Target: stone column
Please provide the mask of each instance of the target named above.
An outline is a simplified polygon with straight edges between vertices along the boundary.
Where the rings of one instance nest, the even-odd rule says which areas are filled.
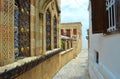
[[[65,40],[65,50],[67,50],[67,40]]]
[[[54,21],[54,15],[52,11],[51,12],[51,50],[55,49],[54,48],[54,23],[53,25]]]
[[[35,12],[36,17],[35,22],[35,47],[36,51],[35,55],[37,56],[40,55],[40,50],[39,52],[40,48],[40,29],[39,16],[39,6],[37,6],[36,9],[36,14]]]
[[[69,40],[69,50],[71,47],[71,40]]]
[[[71,40],[70,44],[71,42],[71,49],[73,47],[72,44],[73,46],[72,41],[74,40]]]
[[[42,54],[45,54],[46,52],[46,22],[45,24],[46,18],[46,14],[44,12],[43,19],[43,26],[42,31],[43,29],[42,35],[42,39],[43,41],[42,46],[43,44],[42,49],[43,49]]]
[[[40,49],[40,54],[43,55],[44,54],[43,51],[43,39],[42,41],[43,35],[43,31],[44,33],[43,29],[44,25],[43,27],[43,14],[41,13],[39,13],[39,17],[40,21],[39,20],[40,24],[40,41],[39,39],[40,43],[40,47],[39,51]]]
[[[30,41],[31,46],[30,51],[31,49],[31,56],[35,56],[35,4],[33,0],[31,0],[31,5],[30,18],[30,37],[31,43]]]

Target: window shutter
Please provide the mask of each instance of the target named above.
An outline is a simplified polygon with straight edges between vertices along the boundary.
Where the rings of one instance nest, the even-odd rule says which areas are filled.
[[[109,26],[108,15],[108,13],[106,9],[106,0],[103,0],[102,4],[103,2],[103,33],[107,33],[107,30]]]
[[[91,0],[92,4],[92,27],[93,33],[102,33],[106,31],[106,26],[107,24],[106,19],[108,22],[107,18],[107,14],[105,13],[107,13],[105,4],[107,3],[105,1],[107,0]]]
[[[77,29],[73,29],[73,34],[76,35],[77,35]]]
[[[66,29],[66,36],[70,37],[70,29]]]
[[[65,30],[61,29],[61,35],[64,35],[64,31]]]

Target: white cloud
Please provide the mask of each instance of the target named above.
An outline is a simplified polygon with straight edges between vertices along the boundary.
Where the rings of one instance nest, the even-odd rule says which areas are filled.
[[[82,8],[87,9],[87,6],[85,5],[88,5],[88,0],[61,0],[61,7],[63,8],[67,6],[69,6],[71,8]]]
[[[89,26],[89,17],[88,12],[89,14],[88,9],[89,0],[61,0],[61,12],[62,10],[61,15],[61,20],[62,24],[64,22],[82,22],[83,26],[82,27],[82,32],[83,36],[82,34],[83,41],[84,45],[83,43],[83,48],[86,48],[87,46],[86,38],[85,38],[87,34],[86,31],[86,30]]]

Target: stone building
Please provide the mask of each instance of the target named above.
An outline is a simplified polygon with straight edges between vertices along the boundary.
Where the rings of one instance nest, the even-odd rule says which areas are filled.
[[[60,15],[60,0],[20,0],[1,0],[0,3],[0,64],[1,66],[5,66],[8,64],[14,63],[14,61],[19,61],[19,59],[23,59],[30,57],[40,56],[45,55],[49,53],[49,51],[53,52],[54,49],[56,49],[56,51],[60,50],[59,39],[59,33]],[[25,79],[29,79],[31,78],[27,78]]]
[[[73,58],[76,53],[74,48],[70,48],[65,51],[61,50],[60,39],[60,0],[0,0],[0,79],[51,79],[54,74],[65,64]]]
[[[72,47],[77,48],[77,51],[80,51],[82,48],[82,26],[81,22],[73,22],[69,23],[62,23],[60,26],[61,34],[61,38],[65,44],[65,49]],[[66,39],[66,40],[65,41],[65,39]]]
[[[82,24],[79,22],[74,22],[72,23],[62,23],[60,27],[61,29],[61,35],[70,37],[71,38],[79,39],[80,38],[81,40],[82,31],[81,27],[82,29]]]
[[[13,62],[17,57],[21,56],[25,57],[34,56],[46,54],[46,50],[47,51],[59,48],[59,32],[60,14],[60,5],[57,0],[50,0],[46,1],[40,0],[28,0],[24,1],[18,0],[1,0],[0,3],[1,7],[0,12],[1,10],[0,19],[0,28],[1,26],[0,35],[0,43],[1,41],[0,51],[3,53],[0,53],[1,58],[0,62],[1,62],[0,64],[3,65]]]

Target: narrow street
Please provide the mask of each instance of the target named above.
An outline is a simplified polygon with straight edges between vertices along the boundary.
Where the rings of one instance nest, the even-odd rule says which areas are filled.
[[[80,54],[74,59],[72,60],[61,69],[53,78],[54,79],[90,79],[88,73],[87,64],[88,66],[87,62],[88,64],[88,52],[85,48],[84,50],[82,50]]]

